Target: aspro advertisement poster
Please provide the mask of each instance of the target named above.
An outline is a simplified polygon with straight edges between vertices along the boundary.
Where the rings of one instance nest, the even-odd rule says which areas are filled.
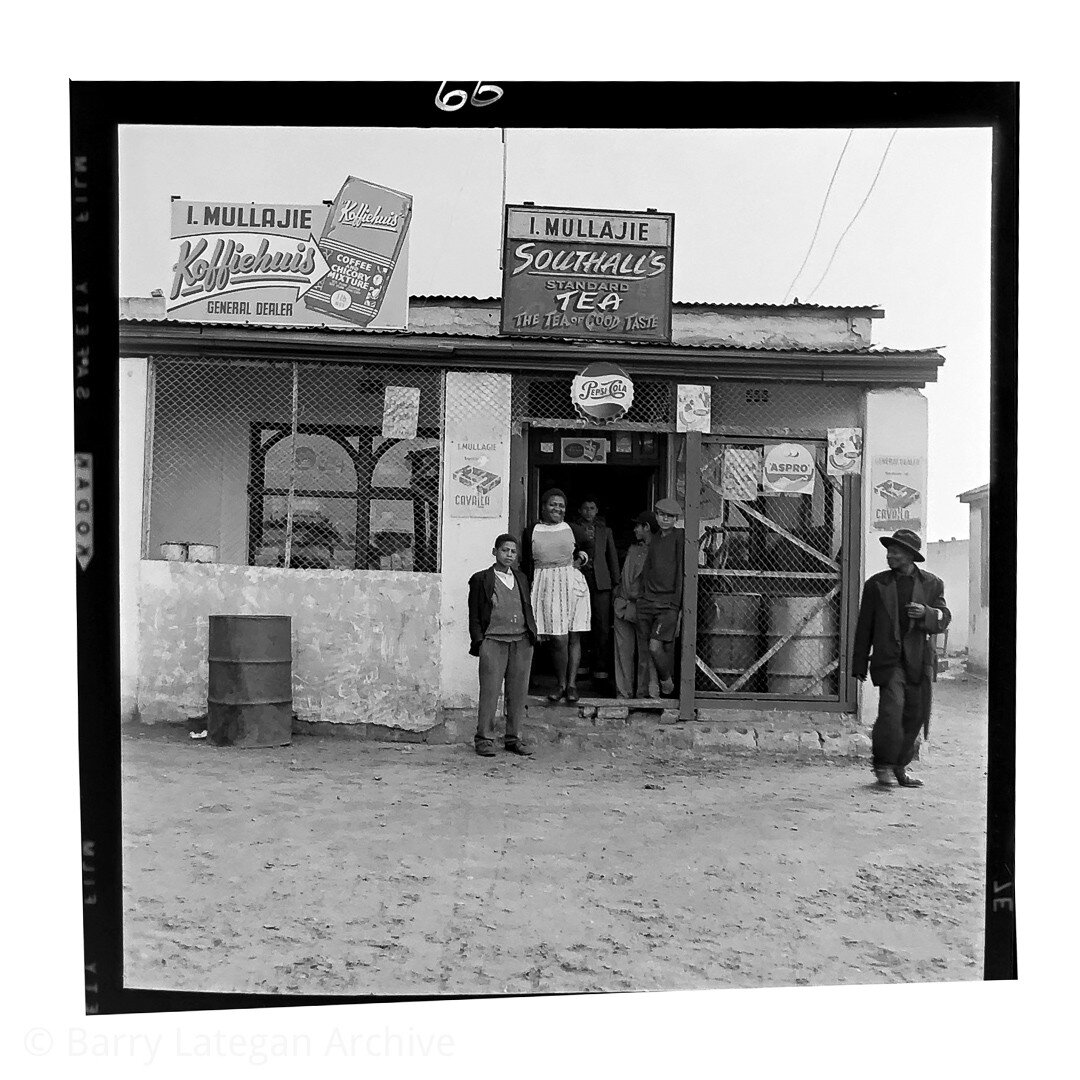
[[[925,462],[922,456],[882,456],[873,456],[871,475],[871,529],[876,533],[891,533],[902,527],[921,533],[925,516],[924,507],[924,492]]]
[[[263,203],[221,203],[175,199],[171,205],[171,261],[164,290],[167,318],[181,321],[245,323],[255,325],[309,325],[380,329],[406,329],[408,322],[408,234],[413,197],[349,176],[331,206]]]
[[[815,460],[813,450],[805,445],[794,443],[781,443],[768,448],[764,456],[762,475],[762,491],[768,494],[813,495],[816,473]]]
[[[674,215],[669,213],[593,210],[519,205],[506,207],[503,259],[503,295],[501,333],[510,336],[578,339],[671,342],[672,267]]]

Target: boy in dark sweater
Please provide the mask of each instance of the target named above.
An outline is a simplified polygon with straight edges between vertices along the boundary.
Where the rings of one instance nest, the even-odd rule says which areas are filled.
[[[496,540],[493,552],[495,564],[472,575],[469,581],[469,600],[470,654],[479,657],[479,704],[475,749],[480,756],[495,756],[495,715],[499,696],[505,685],[506,727],[504,741],[505,750],[527,757],[532,752],[520,741],[536,633],[536,627],[527,579],[516,566],[519,545],[514,535],[502,534]]]
[[[659,677],[661,696],[674,696],[674,643],[678,634],[683,592],[684,552],[685,537],[684,530],[675,528],[674,523],[682,509],[676,500],[666,497],[655,504],[654,510],[659,529],[650,542],[641,579],[641,588],[637,604],[637,617],[640,637],[648,639],[650,652]]]

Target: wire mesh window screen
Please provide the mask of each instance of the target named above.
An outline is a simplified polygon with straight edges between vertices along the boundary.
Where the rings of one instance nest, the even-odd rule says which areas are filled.
[[[146,557],[311,569],[378,569],[434,572],[438,570],[443,375],[439,371],[352,365],[250,361],[208,363],[167,356],[154,360],[151,460],[146,526]]]
[[[838,700],[843,586],[842,546],[845,530],[842,480],[826,474],[826,443],[814,441],[785,442],[773,439],[709,439],[703,440],[700,478],[700,527],[698,541],[698,607],[696,689],[701,693],[770,695],[826,700]]]
[[[581,428],[598,427],[596,421],[582,419],[575,410],[571,398],[572,376],[514,376],[512,414],[515,421],[523,421],[561,428]],[[633,377],[634,394],[632,406],[626,416],[618,421],[618,427],[624,429],[661,430],[675,430],[674,385],[671,380]]]
[[[713,434],[760,436],[793,436],[825,439],[829,427],[851,427],[860,425],[862,392],[858,387],[830,384],[766,381],[742,382],[719,380],[712,387],[711,429]]]

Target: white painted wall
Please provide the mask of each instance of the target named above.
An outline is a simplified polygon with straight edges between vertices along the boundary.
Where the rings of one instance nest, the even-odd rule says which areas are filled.
[[[955,539],[926,544],[927,569],[943,580],[945,588],[945,601],[953,615],[948,631],[948,653],[953,654],[960,653],[969,646],[969,541],[965,539]]]
[[[903,388],[892,390],[867,392],[865,406],[862,487],[862,579],[887,568],[885,550],[879,541],[887,532],[873,528],[873,504],[871,486],[872,464],[875,456],[888,455],[922,458],[924,465],[921,474],[915,478],[923,495],[923,508],[926,506],[926,464],[928,448],[928,419],[927,400],[917,389]],[[868,679],[860,696],[859,714],[862,724],[872,725],[877,710],[877,692],[871,687]],[[926,539],[925,524],[923,520],[921,534]]]
[[[986,503],[972,502],[969,506],[969,534],[970,538],[969,565],[969,613],[968,617],[969,633],[969,669],[984,674],[989,670],[989,607],[982,604],[982,575],[984,571],[982,556],[982,538],[983,522],[982,507]]]
[[[440,694],[443,706],[460,708],[474,705],[478,697],[477,660],[469,655],[468,604],[468,577],[493,562],[491,553],[496,536],[507,530],[510,469],[509,444],[511,401],[511,375],[474,372],[446,372],[441,518],[442,546],[441,568],[442,592],[439,643],[441,658]],[[462,518],[453,516],[453,509],[449,504],[451,456],[448,450],[449,440],[464,435],[477,442],[491,435],[502,445],[498,457],[486,467],[501,476],[504,489],[503,512],[500,518]]]
[[[138,674],[138,615],[139,565],[141,553],[143,488],[147,395],[148,360],[144,358],[120,359],[119,380],[119,581],[121,717],[126,721],[135,717]]]

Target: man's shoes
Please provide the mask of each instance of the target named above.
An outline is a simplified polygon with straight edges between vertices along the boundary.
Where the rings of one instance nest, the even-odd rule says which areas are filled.
[[[899,786],[915,788],[923,786],[923,781],[907,773],[906,769],[900,768],[895,770],[895,776]]]
[[[570,686],[566,689],[565,694],[567,701],[573,703],[579,701],[579,692],[575,686]]]
[[[533,752],[531,749],[519,742],[520,743],[508,744],[504,747],[506,751],[520,756],[532,756]]]
[[[889,768],[886,767],[882,768],[878,768],[874,770],[878,786],[887,788],[896,786],[896,781],[894,778],[893,771]]]
[[[475,751],[479,756],[492,757],[496,756],[496,751],[494,746],[491,743],[475,744]]]

